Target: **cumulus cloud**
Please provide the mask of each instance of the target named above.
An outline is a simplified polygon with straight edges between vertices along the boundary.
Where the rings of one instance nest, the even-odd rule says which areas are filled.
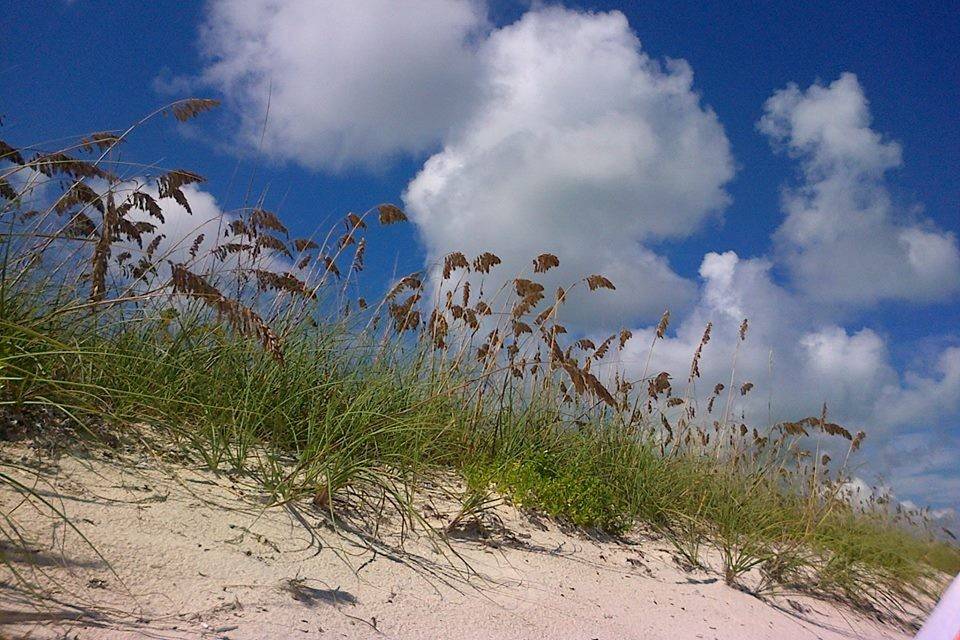
[[[519,274],[542,251],[561,256],[561,267],[545,279],[548,285],[568,284],[585,275],[601,272],[615,282],[617,290],[591,300],[590,323],[658,315],[665,305],[683,308],[695,295],[695,286],[675,273],[664,258],[643,245],[653,240],[688,237],[727,205],[729,199],[723,187],[734,174],[733,160],[723,128],[692,88],[692,71],[684,61],[657,62],[644,54],[625,17],[618,12],[591,14],[551,8],[528,12],[517,22],[493,32],[478,52],[482,67],[482,96],[473,115],[446,138],[444,149],[428,160],[403,197],[425,243],[430,261],[457,249],[473,254],[490,250],[505,260],[499,272],[508,278]],[[574,299],[569,308],[584,307]]]
[[[263,152],[278,159],[293,160],[307,166],[327,169],[376,164],[396,155],[423,151],[436,144],[452,124],[461,120],[474,100],[477,65],[472,42],[486,27],[486,11],[479,0],[421,0],[405,3],[380,0],[341,2],[334,0],[253,0],[246,2],[215,0],[209,4],[207,18],[201,30],[200,47],[208,62],[199,79],[205,84],[220,89],[240,121],[241,143],[258,148],[263,129]]]
[[[885,181],[887,172],[901,165],[901,146],[895,142],[888,141],[872,129],[868,103],[856,76],[847,72],[828,86],[816,84],[803,91],[793,84],[773,95],[767,102],[758,128],[800,161],[803,184],[784,193],[785,221],[774,237],[796,285],[812,299],[844,305],[867,305],[885,299],[928,301],[944,299],[960,291],[960,252],[955,235],[937,229],[930,221],[917,218],[893,202]]]
[[[932,362],[918,362],[915,368],[900,372],[894,364],[884,337],[870,328],[847,329],[832,322],[829,316],[820,315],[819,306],[775,282],[771,272],[774,263],[762,258],[742,259],[733,252],[706,254],[700,269],[701,285],[697,303],[655,348],[648,372],[667,371],[673,376],[675,387],[703,400],[718,382],[728,387],[709,419],[722,419],[731,388],[729,419],[760,426],[817,414],[823,402],[828,404],[830,417],[853,430],[865,429],[868,434],[860,473],[872,480],[884,477],[899,494],[916,496],[931,504],[954,505],[956,492],[955,452],[960,444],[954,434],[960,421],[960,348],[947,348]],[[644,371],[655,327],[638,328],[620,357],[620,365],[636,377]],[[704,349],[700,366],[702,376],[693,388],[686,388],[691,359],[708,322],[713,323],[712,338]],[[750,319],[746,342],[739,341],[738,328],[744,318]],[[740,396],[739,387],[748,380],[756,385],[747,396]]]
[[[770,262],[763,259],[743,259],[732,252],[706,255],[699,271],[702,279],[700,299],[690,314],[686,315],[669,338],[656,347],[654,363],[685,380],[691,357],[708,322],[713,323],[713,338],[704,351],[703,380],[711,389],[716,382],[728,383],[741,320],[749,319],[748,339],[739,346],[735,384],[753,381],[762,397],[748,405],[755,411],[753,418],[761,420],[768,411],[766,391],[774,398],[773,419],[783,419],[816,412],[822,402],[827,402],[835,416],[854,422],[854,426],[880,429],[879,436],[897,427],[954,418],[960,413],[960,348],[946,349],[934,363],[921,363],[922,370],[900,373],[892,363],[885,338],[868,327],[850,331],[819,316],[813,306],[773,281]],[[640,329],[641,339],[632,341],[623,355],[628,363],[644,362],[654,328]]]

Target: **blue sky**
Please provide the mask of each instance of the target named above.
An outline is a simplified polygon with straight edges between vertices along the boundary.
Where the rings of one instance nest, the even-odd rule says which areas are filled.
[[[231,3],[57,1],[19,2],[6,10],[0,36],[1,138],[20,145],[124,126],[171,99],[195,94],[226,99],[224,109],[185,129],[168,121],[145,128],[129,146],[127,158],[193,169],[209,178],[205,187],[225,210],[240,205],[250,179],[298,234],[308,234],[349,211],[392,200],[413,210],[416,224],[387,232],[370,255],[371,271],[385,276],[419,269],[426,259],[457,248],[459,236],[430,227],[469,228],[487,212],[457,205],[464,192],[545,209],[532,215],[548,227],[557,215],[556,245],[567,246],[586,227],[629,223],[642,216],[613,205],[627,195],[660,204],[666,217],[683,222],[665,231],[647,221],[614,254],[620,263],[657,259],[667,266],[628,268],[638,276],[634,294],[645,301],[612,300],[599,324],[579,323],[584,333],[600,332],[613,323],[648,329],[654,310],[676,303],[675,333],[662,352],[663,368],[680,367],[697,324],[735,308],[760,324],[757,364],[769,350],[786,355],[770,391],[816,407],[826,398],[842,417],[881,435],[866,451],[865,478],[883,477],[903,497],[944,507],[958,506],[960,479],[947,460],[960,452],[960,387],[951,384],[952,349],[960,344],[960,306],[950,252],[950,234],[960,234],[960,4],[945,3],[767,3],[569,2],[564,5],[440,0],[424,15],[355,14],[359,40],[385,28],[403,63],[367,56],[361,44],[351,65],[329,66],[323,43],[344,35],[322,31],[337,8],[298,8],[316,24],[280,43],[285,65],[248,61],[236,45],[287,24],[270,11],[251,19]],[[620,140],[582,122],[598,123],[614,114],[652,134],[677,172],[690,171],[673,191],[646,179],[621,187],[615,169],[602,179],[557,161],[527,166],[531,155],[573,144],[585,157],[597,150],[597,167]],[[784,188],[808,192],[795,209],[797,221],[832,213],[864,198],[885,202],[884,226],[826,248],[787,228]],[[388,114],[427,111],[422,132],[391,139],[344,89],[335,114],[297,128],[314,114],[302,104],[326,105],[324,86],[344,75],[381,98]],[[599,190],[602,205],[584,227],[541,193],[513,191],[490,157],[546,185]],[[920,254],[942,249],[945,257],[919,275],[902,272],[896,261],[861,264],[857,258],[885,247],[876,238],[902,238],[907,228],[924,234]],[[297,91],[275,93],[273,128],[259,157],[245,142],[245,118],[259,122],[262,86],[245,75],[251,65]],[[491,96],[503,86],[519,91],[567,91],[577,115],[548,111],[531,126],[517,114],[520,107]],[[903,283],[862,296],[854,283],[840,282],[828,298],[817,291],[826,268],[887,274]],[[591,82],[622,62],[626,81],[636,81],[667,102],[636,106],[628,97]],[[583,62],[583,88],[594,95],[578,105],[573,79],[552,77],[538,62],[555,55],[559,70]],[[517,252],[538,250],[522,242],[525,226],[510,227],[522,214],[501,206],[498,213]],[[818,131],[838,131],[840,142],[804,141],[805,107],[816,108]],[[862,105],[868,118],[852,129],[836,129],[840,105]],[[550,46],[550,34],[583,46],[590,60],[570,60]],[[867,130],[877,135],[866,147],[836,160],[844,141]],[[663,61],[684,59],[692,73],[692,90],[667,87],[682,76]],[[833,379],[810,360],[812,354],[848,359]],[[452,171],[423,168],[431,156],[462,168]],[[691,134],[699,149],[674,148],[676,134]],[[686,184],[702,186],[702,197],[690,201],[678,192]],[[875,158],[894,151],[899,144],[899,159],[876,168]],[[909,470],[897,461],[896,452],[913,453]],[[390,72],[409,79],[406,89],[388,81]],[[791,326],[763,333],[763,321]],[[586,254],[572,260],[576,266],[593,266]],[[383,123],[383,129],[403,127],[409,119]],[[642,153],[625,142],[627,158]],[[716,359],[726,361],[721,337]],[[605,18],[617,10],[627,22]],[[282,80],[283,72],[309,73]],[[538,142],[525,149],[528,132]],[[429,118],[444,121],[434,132]],[[329,140],[348,141],[346,151]],[[780,107],[766,103],[779,94]]]

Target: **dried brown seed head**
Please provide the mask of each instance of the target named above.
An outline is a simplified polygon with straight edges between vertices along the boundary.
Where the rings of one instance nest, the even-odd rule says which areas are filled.
[[[194,239],[189,250],[189,254],[191,258],[195,258],[200,247],[205,237],[203,233],[199,233]]]
[[[616,337],[615,333],[604,340],[597,348],[593,356],[596,360],[602,359],[607,353],[612,342]]]
[[[356,229],[365,229],[367,226],[363,219],[356,214],[351,212],[352,213],[348,213],[343,223],[349,232]]]
[[[661,372],[651,380],[648,386],[648,394],[650,398],[655,399],[662,393],[666,393],[669,397],[672,389],[670,381],[671,377],[667,372]]]
[[[535,273],[543,273],[554,267],[559,266],[559,259],[554,255],[549,253],[540,254],[533,262],[534,270]]]
[[[858,450],[866,436],[865,431],[860,430],[862,431],[858,431],[851,442],[851,449],[854,451]]]
[[[26,164],[20,151],[10,145],[4,141],[0,139],[0,160],[7,161],[19,165]]]
[[[422,287],[422,281],[420,273],[414,273],[406,276],[397,282],[388,292],[386,296],[386,300],[391,300],[401,291],[405,289],[418,290]]]
[[[660,339],[664,338],[665,332],[669,324],[670,316],[670,310],[665,310],[657,326],[656,331],[656,337]]]
[[[528,333],[532,334],[532,328],[524,322],[516,320],[512,321],[513,332],[516,337],[524,333]]]
[[[604,276],[597,274],[586,277],[586,281],[590,290],[594,291],[601,288],[606,289],[615,290],[616,288],[610,280]]]
[[[475,271],[482,273],[489,273],[492,267],[501,264],[501,259],[497,256],[489,252],[484,252],[474,260],[473,265]]]
[[[294,247],[297,252],[301,252],[306,250],[318,248],[318,244],[314,240],[310,239],[295,239],[293,242]]]
[[[268,248],[284,255],[289,258],[292,258],[291,253],[282,240],[271,235],[263,234],[257,237],[255,244],[255,248]]]
[[[211,110],[220,104],[220,100],[211,99],[192,98],[180,101],[171,105],[171,109],[175,118],[180,122],[184,122],[204,112]]]
[[[459,252],[454,252],[445,256],[443,266],[443,279],[445,280],[450,278],[454,270],[461,268],[469,270],[469,263],[463,253]]]
[[[200,300],[226,318],[238,333],[259,339],[265,350],[282,364],[283,360],[283,352],[280,339],[259,315],[251,309],[227,297],[201,277],[187,270],[182,264],[171,265],[173,291]]]
[[[97,132],[81,139],[81,149],[86,152],[90,152],[95,149],[104,151],[119,143],[123,140],[117,135],[110,132]]]
[[[382,204],[377,207],[379,214],[379,221],[381,225],[389,225],[401,222],[407,221],[407,216],[403,211],[394,205],[390,204]]]

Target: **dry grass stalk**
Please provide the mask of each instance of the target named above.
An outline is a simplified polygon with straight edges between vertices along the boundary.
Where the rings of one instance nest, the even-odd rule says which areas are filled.
[[[280,339],[261,317],[255,311],[233,299],[228,298],[202,277],[189,271],[181,264],[172,264],[171,269],[171,282],[174,293],[185,295],[201,301],[226,319],[239,334],[258,339],[265,350],[279,362],[283,364],[283,352]]]
[[[423,285],[422,279],[420,273],[414,273],[406,276],[399,280],[388,292],[385,297],[387,301],[393,300],[399,293],[405,289],[408,289],[412,291],[420,290]]]
[[[17,192],[5,178],[0,177],[0,197],[12,202],[16,200],[20,196]]]
[[[609,279],[602,275],[594,274],[586,278],[586,281],[590,290],[594,291],[598,289],[604,289],[615,290],[616,288],[612,282]]]
[[[701,360],[703,347],[709,342],[712,329],[712,322],[708,322],[700,342],[697,347],[691,364],[690,374],[688,381],[691,382],[695,379],[700,377],[701,373],[699,366],[700,360]]]
[[[152,217],[157,219],[160,223],[164,223],[165,219],[162,213],[162,209],[153,197],[146,193],[139,191],[134,191],[119,208],[121,216],[125,214],[128,210],[134,208],[138,209],[147,213]]]
[[[195,173],[186,170],[178,169],[164,174],[157,178],[158,194],[161,199],[166,198],[172,198],[189,213],[192,214],[192,210],[186,197],[181,188],[186,185],[205,182],[205,178]]]
[[[428,329],[434,345],[438,349],[446,349],[447,347],[445,340],[449,330],[449,325],[447,320],[443,313],[438,309],[434,309],[430,317],[428,324]]]
[[[0,141],[0,160],[7,161],[21,166],[25,164],[24,159],[20,151],[1,139]]]
[[[81,139],[81,149],[86,152],[91,152],[95,149],[100,151],[104,151],[108,150],[122,141],[121,137],[111,132],[97,132]]]
[[[249,219],[250,226],[255,229],[267,229],[285,234],[289,234],[287,228],[281,221],[275,213],[257,207],[252,210]]]
[[[229,255],[241,253],[250,251],[254,249],[254,245],[246,243],[240,243],[232,242],[218,245],[213,251],[214,255],[218,260],[222,261]]]
[[[342,276],[333,258],[329,256],[323,256],[322,260],[325,266],[325,270],[324,275],[328,273],[332,274],[338,279]]]
[[[502,263],[501,259],[493,253],[488,252],[484,252],[475,259],[473,263],[474,271],[485,274],[490,272],[491,268]]]
[[[469,263],[463,253],[459,252],[454,252],[449,254],[444,258],[442,275],[444,280],[449,279],[451,276],[453,271],[461,268],[469,270]]]
[[[651,380],[648,385],[648,396],[652,399],[656,400],[659,396],[659,395],[665,393],[668,397],[672,394],[671,376],[666,372],[661,372]]]
[[[390,315],[394,321],[394,326],[397,333],[414,330],[419,326],[420,318],[420,312],[414,307],[421,297],[420,292],[415,292],[408,297],[403,303],[399,304],[391,303],[388,308]]]
[[[307,250],[319,248],[318,244],[311,239],[295,239],[293,242],[294,247],[297,252],[302,252]]]
[[[99,178],[112,183],[118,180],[114,174],[101,168],[94,163],[76,159],[62,152],[37,155],[29,164],[33,169],[49,177],[54,177],[58,175],[64,175],[77,180],[85,178]]]
[[[282,254],[288,258],[293,258],[291,253],[283,241],[276,237],[268,234],[262,234],[257,236],[254,251],[255,256],[260,248],[268,248]]]
[[[405,213],[397,207],[391,204],[382,204],[377,207],[379,214],[379,222],[383,225],[389,225],[405,221],[408,219]]]
[[[81,211],[74,214],[63,228],[62,233],[68,237],[77,238],[91,238],[96,232],[97,227],[93,220]]]
[[[201,233],[196,236],[192,242],[189,250],[189,254],[191,258],[196,258],[199,249],[205,238],[205,234]]]
[[[107,203],[99,237],[96,244],[91,260],[91,289],[89,298],[91,302],[99,302],[104,299],[106,292],[106,281],[107,265],[113,240],[113,233],[117,223],[117,214],[112,192],[107,194]]]
[[[665,310],[657,326],[656,331],[656,337],[660,339],[664,338],[667,327],[668,328],[670,317],[670,310]]]
[[[617,337],[616,334],[612,334],[607,338],[598,346],[593,355],[593,358],[597,360],[603,359],[608,351],[614,339]]]
[[[539,254],[533,261],[534,271],[536,273],[543,273],[554,267],[558,267],[560,263],[557,256],[549,253]]]
[[[353,272],[359,272],[363,270],[364,266],[364,258],[367,244],[366,243],[366,238],[361,238],[358,243],[353,258],[350,269]]]
[[[57,201],[54,206],[54,210],[60,215],[77,206],[88,207],[93,207],[103,215],[105,209],[102,197],[87,185],[82,182],[75,182]]]
[[[180,122],[184,122],[189,120],[204,112],[211,110],[220,104],[220,100],[211,99],[192,98],[179,101],[170,106],[173,116]]]
[[[345,217],[344,224],[348,231],[367,228],[365,221],[361,217],[356,214],[351,212]]]
[[[341,251],[347,247],[351,245],[356,244],[356,239],[353,231],[351,230],[339,238],[337,245]]]
[[[787,421],[779,423],[779,427],[789,435],[794,435],[809,436],[808,428],[813,429],[818,429],[828,435],[841,437],[851,442],[854,442],[854,436],[845,428],[838,424],[826,421],[825,406],[824,411],[819,417],[807,417],[797,421]],[[858,436],[864,432],[858,432]],[[864,437],[860,437],[861,442]],[[857,444],[859,447],[859,440]]]
[[[313,299],[317,298],[316,292],[307,286],[307,284],[288,272],[280,274],[270,271],[259,269],[253,269],[253,273],[258,281],[258,285],[262,290],[271,289],[279,291],[283,291],[304,297]]]

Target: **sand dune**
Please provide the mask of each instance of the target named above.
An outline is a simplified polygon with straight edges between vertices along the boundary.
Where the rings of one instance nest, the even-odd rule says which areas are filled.
[[[30,451],[7,446],[0,454],[35,468],[18,470],[15,477],[66,513],[75,532],[46,508],[26,503],[3,484],[0,505],[31,543],[27,553],[8,550],[11,566],[47,588],[44,600],[15,588],[8,568],[0,567],[6,584],[0,591],[0,636],[42,638],[390,638],[407,639],[470,638],[643,639],[674,638],[749,640],[764,639],[907,638],[904,632],[834,604],[794,594],[763,600],[727,586],[713,572],[683,570],[665,542],[639,532],[621,540],[595,539],[502,504],[484,517],[485,526],[470,521],[446,542],[425,534],[425,523],[403,528],[396,516],[376,522],[373,504],[366,513],[346,511],[336,527],[308,504],[263,508],[267,496],[236,478],[183,468],[172,470],[146,458],[116,459],[64,457],[37,470]],[[427,485],[420,499],[428,523],[439,531],[458,509],[445,488],[451,482]],[[371,540],[357,526],[377,527],[379,542]]]

